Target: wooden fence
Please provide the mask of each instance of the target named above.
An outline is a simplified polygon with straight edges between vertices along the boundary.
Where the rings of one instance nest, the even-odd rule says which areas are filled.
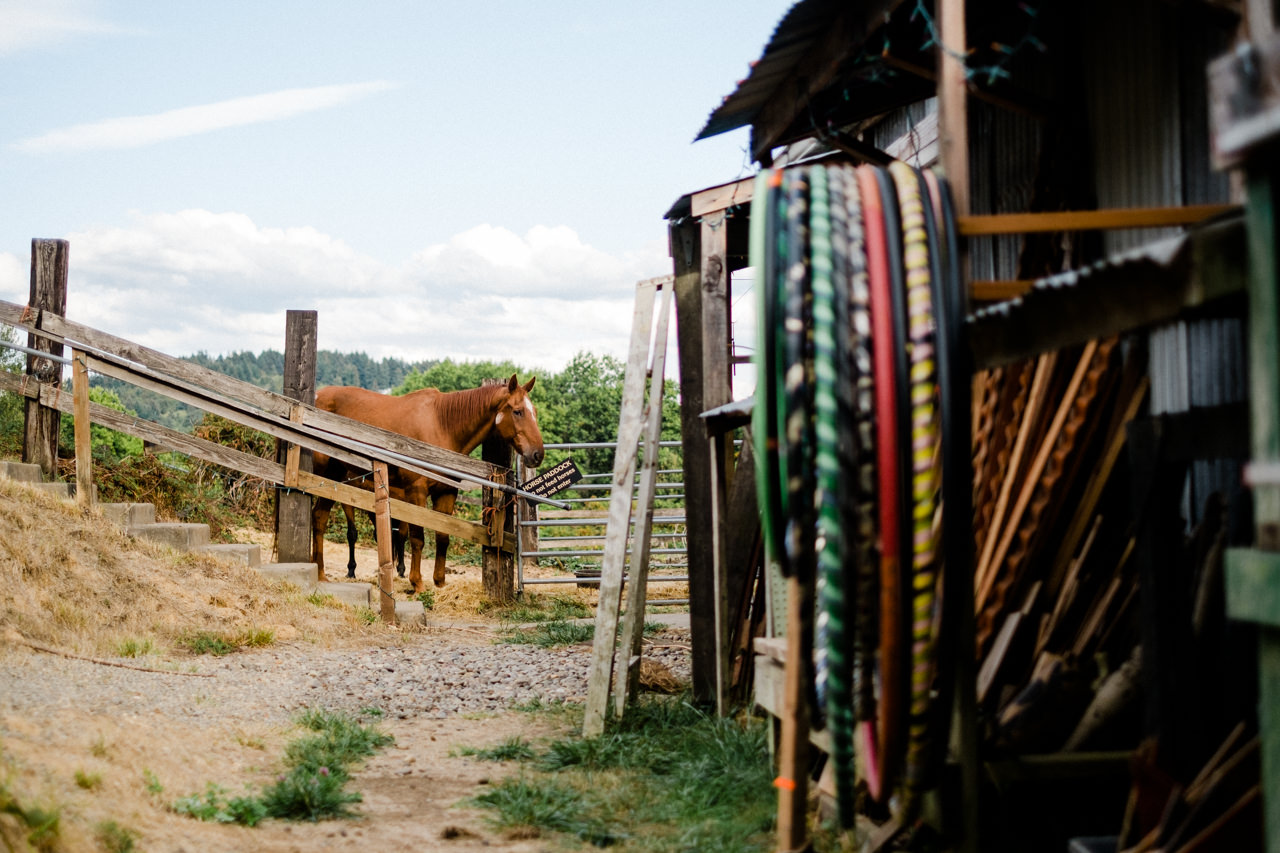
[[[61,369],[15,375],[0,370],[0,389],[22,395],[40,407],[88,418],[87,420],[289,489],[328,498],[379,514],[379,530],[389,531],[392,518],[480,544],[484,550],[484,587],[491,600],[508,601],[514,588],[514,533],[501,510],[484,513],[495,520],[490,524],[477,523],[383,496],[301,470],[298,448],[317,451],[377,475],[382,466],[393,466],[447,481],[437,469],[444,468],[458,474],[457,481],[483,487],[485,506],[503,507],[503,490],[514,489],[513,474],[507,467],[458,454],[325,411],[66,319],[51,311],[0,301],[0,321],[49,343],[67,346],[72,352],[74,390],[68,395],[60,384]],[[291,447],[284,463],[258,457],[89,402],[85,380],[89,371],[125,381],[272,436]],[[379,560],[385,572],[390,566],[389,535],[379,536]],[[389,599],[389,577],[381,595],[383,616],[394,620],[394,603]],[[77,434],[88,434],[88,423],[77,423]]]

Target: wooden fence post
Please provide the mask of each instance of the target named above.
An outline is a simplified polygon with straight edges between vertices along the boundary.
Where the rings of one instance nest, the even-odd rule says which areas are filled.
[[[316,353],[318,316],[315,310],[289,310],[286,314],[286,339],[284,357],[283,396],[309,405],[314,404],[316,389]],[[304,492],[287,489],[277,491],[277,517],[276,544],[278,560],[282,562],[308,562],[312,561],[311,510],[311,497]],[[298,454],[297,469],[309,473],[313,470],[311,451],[290,446],[280,441],[277,451],[277,462],[287,463],[290,451]]]
[[[69,244],[66,240],[32,239],[29,309],[37,315],[34,319],[39,323],[39,317],[46,312],[64,317],[67,294]],[[25,402],[25,425],[22,461],[39,465],[45,480],[56,480],[60,411],[42,406],[37,399],[27,398]],[[25,373],[40,382],[60,384],[62,375],[61,363],[28,354]],[[29,333],[27,347],[61,357],[64,351],[63,344]]]
[[[485,488],[483,492],[483,520],[497,541],[497,547],[482,546],[482,583],[486,600],[496,604],[508,604],[514,601],[515,574],[514,555],[505,551],[500,547],[505,531],[512,529],[514,522],[513,501],[508,499],[505,493],[497,489]],[[490,438],[482,445],[482,460],[509,469],[511,465],[511,450],[503,440]],[[510,475],[503,481],[512,486]]]
[[[94,503],[94,485],[92,455],[89,384],[87,361],[84,353],[73,349],[72,354],[73,407],[76,478],[76,495],[77,505],[83,509],[91,507]]]
[[[375,524],[377,540],[377,552],[379,564],[378,581],[378,591],[380,616],[383,623],[393,625],[396,621],[393,587],[394,581],[391,533],[392,527],[389,504],[389,471],[386,463],[379,461],[374,463],[375,509]]]

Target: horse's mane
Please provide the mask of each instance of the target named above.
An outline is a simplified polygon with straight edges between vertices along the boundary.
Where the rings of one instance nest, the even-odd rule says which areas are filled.
[[[450,392],[439,392],[435,403],[440,423],[464,423],[489,409],[494,399],[506,390],[506,381],[485,380],[481,387]]]

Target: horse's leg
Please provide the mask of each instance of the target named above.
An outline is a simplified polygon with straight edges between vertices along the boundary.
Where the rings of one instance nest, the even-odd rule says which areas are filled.
[[[392,541],[393,547],[393,554],[396,564],[398,576],[404,578],[406,573],[405,556],[405,546],[406,540],[409,536],[409,525],[402,521],[394,528]]]
[[[415,594],[424,592],[421,569],[423,546],[423,529],[417,525],[407,525],[411,554],[409,579]],[[406,501],[420,507],[425,507],[429,492],[425,478],[418,477],[410,481],[404,491]],[[403,532],[404,524],[399,529]]]
[[[318,573],[318,579],[322,582],[327,580],[324,565],[324,535],[327,528],[334,500],[316,496],[312,512],[312,557],[317,567]]]
[[[436,532],[436,553],[433,579],[436,586],[443,586],[446,581],[446,559],[449,542],[448,534]],[[433,508],[438,512],[450,515],[454,514],[457,494],[456,489],[450,489],[434,495]]]
[[[349,551],[348,572],[348,578],[355,578],[356,558],[356,545],[358,537],[358,533],[355,518],[355,509],[351,505],[343,504],[343,509],[347,523],[346,534]]]

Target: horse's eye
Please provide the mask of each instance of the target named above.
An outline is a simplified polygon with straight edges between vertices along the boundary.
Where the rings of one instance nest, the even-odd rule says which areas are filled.
[[[524,414],[523,409],[514,409],[513,414],[517,417],[523,417]]]

